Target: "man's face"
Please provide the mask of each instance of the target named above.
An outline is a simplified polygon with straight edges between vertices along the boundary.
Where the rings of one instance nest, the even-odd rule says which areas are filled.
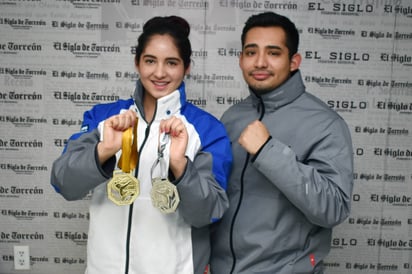
[[[301,58],[299,54],[295,54],[291,60],[289,57],[289,51],[286,45],[285,33],[283,29],[279,27],[254,27],[247,32],[242,53],[239,60],[239,64],[246,82],[254,91],[260,94],[270,91],[278,87],[286,81],[289,77],[291,72],[299,68]]]

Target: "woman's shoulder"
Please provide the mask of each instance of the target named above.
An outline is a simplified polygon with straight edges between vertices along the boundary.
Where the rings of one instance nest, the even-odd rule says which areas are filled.
[[[209,123],[215,124],[220,124],[220,121],[211,113],[191,103],[186,103],[184,107],[181,112],[189,122],[202,123],[206,124]]]

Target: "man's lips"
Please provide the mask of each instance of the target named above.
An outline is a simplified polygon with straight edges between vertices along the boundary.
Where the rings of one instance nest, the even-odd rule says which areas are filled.
[[[254,71],[249,74],[249,75],[253,77],[254,79],[259,80],[264,80],[272,76],[273,74],[273,73],[266,71]]]

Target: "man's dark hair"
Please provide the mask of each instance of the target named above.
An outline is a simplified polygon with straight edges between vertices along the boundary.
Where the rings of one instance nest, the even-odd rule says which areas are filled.
[[[286,45],[289,50],[289,57],[291,57],[298,52],[299,40],[299,34],[295,24],[286,17],[273,12],[265,12],[250,16],[246,22],[242,32],[241,37],[242,49],[244,45],[247,32],[251,29],[255,27],[279,27],[283,29],[285,33],[286,41]]]

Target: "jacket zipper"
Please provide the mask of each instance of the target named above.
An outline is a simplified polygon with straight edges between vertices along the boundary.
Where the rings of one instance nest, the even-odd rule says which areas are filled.
[[[126,248],[125,271],[125,274],[128,274],[129,270],[130,245],[131,229],[132,225],[133,207],[133,203],[129,206],[128,223],[127,229]],[[141,152],[141,151],[145,144],[148,138],[150,130],[151,122],[147,127],[145,131],[145,138],[139,150]],[[136,167],[134,176],[137,178],[138,176],[138,165],[139,167],[141,153],[140,153],[138,155],[138,162]]]
[[[243,166],[241,177],[240,193],[239,200],[237,204],[235,212],[233,216],[230,228],[230,249],[233,260],[231,269],[229,273],[233,274],[236,266],[236,260],[237,262],[233,241],[233,234],[235,222],[240,209],[241,204],[243,199],[244,185],[244,177],[248,163],[249,163],[250,155],[248,152]],[[258,106],[258,113],[259,111],[259,106],[261,106],[262,110],[259,117],[258,121],[262,121],[263,117],[265,113],[265,108],[264,103],[261,97],[257,96],[259,99],[260,103]]]

